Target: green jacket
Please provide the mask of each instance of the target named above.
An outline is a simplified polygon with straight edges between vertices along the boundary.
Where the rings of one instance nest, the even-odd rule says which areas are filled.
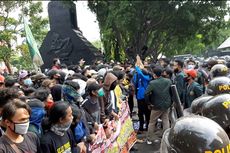
[[[193,100],[199,97],[203,94],[203,90],[201,85],[198,83],[194,81],[191,85],[186,87],[184,98],[184,100],[185,103],[184,104],[185,106],[183,107],[188,108],[191,106]]]
[[[175,84],[177,88],[178,94],[180,98],[180,100],[183,100],[183,95],[185,87],[185,80],[184,82],[185,75],[183,71],[182,71],[178,73],[177,73],[174,80]]]
[[[166,78],[161,77],[151,81],[148,86],[145,92],[145,96],[148,97],[149,97],[149,103],[153,105],[153,109],[158,110],[166,110],[172,105],[171,94],[171,87],[172,83],[171,80],[170,80]]]

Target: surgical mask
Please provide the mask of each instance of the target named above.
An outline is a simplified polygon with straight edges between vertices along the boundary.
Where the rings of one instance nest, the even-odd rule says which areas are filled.
[[[187,69],[194,69],[195,67],[195,65],[187,65]]]
[[[13,121],[14,125],[14,132],[18,134],[23,135],[27,133],[29,126],[29,121],[25,123],[14,123]]]
[[[98,95],[99,97],[103,97],[105,93],[104,92],[103,88],[102,88],[98,90]]]
[[[24,85],[31,86],[33,83],[31,79],[29,78],[28,78],[23,81]]]

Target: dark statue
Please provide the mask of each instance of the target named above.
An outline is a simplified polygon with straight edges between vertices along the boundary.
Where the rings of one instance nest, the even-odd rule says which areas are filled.
[[[78,27],[77,22],[76,7],[74,3],[70,1],[51,1],[48,5],[48,10],[50,26],[50,30],[44,40],[41,46],[40,51],[42,57],[45,64],[42,67],[43,71],[46,68],[51,68],[53,63],[52,64],[53,58],[59,58],[61,62],[67,64],[67,65],[78,64],[78,62],[82,57],[86,62],[86,64],[91,64],[97,60],[102,59],[102,55],[82,34]]]

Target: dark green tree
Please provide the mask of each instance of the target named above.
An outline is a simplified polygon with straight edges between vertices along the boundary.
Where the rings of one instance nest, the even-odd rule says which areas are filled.
[[[116,60],[120,60],[119,57],[121,51],[122,53],[127,46],[133,48],[127,52],[128,57],[135,57],[136,54],[140,54],[144,59],[147,55],[155,59],[161,53],[169,55],[184,53],[186,45],[191,41],[195,41],[194,38],[201,43],[199,49],[203,48],[203,44],[208,45],[215,39],[218,34],[215,29],[220,29],[226,26],[224,19],[224,17],[228,11],[226,1],[103,1],[96,0],[92,1],[89,1],[88,5],[92,12],[96,14],[101,32],[101,39],[104,45],[107,57],[110,57],[113,52]],[[148,51],[142,51],[143,46],[148,46]],[[197,34],[203,36],[202,38],[196,38]]]

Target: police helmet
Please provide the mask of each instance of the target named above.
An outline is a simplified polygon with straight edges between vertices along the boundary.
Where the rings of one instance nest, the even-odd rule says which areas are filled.
[[[228,72],[228,69],[226,65],[222,64],[217,64],[215,65],[211,68],[210,73],[211,77],[214,78],[220,76],[226,76]]]
[[[193,100],[192,104],[191,105],[191,112],[194,114],[201,114],[202,108],[205,103],[211,98],[214,96],[207,95],[203,95],[203,96],[197,98]]]
[[[174,123],[172,127],[164,132],[161,144],[160,152],[163,153],[214,153],[221,152],[219,153],[227,152],[229,151],[230,143],[229,139],[225,131],[215,122],[205,117],[194,115],[191,116],[183,117],[179,119]]]
[[[213,79],[212,79],[209,83],[207,87],[207,94],[210,95],[214,95],[212,96],[224,93],[230,93],[230,78],[226,77],[217,77]]]
[[[201,111],[202,116],[208,117],[209,118],[213,120],[219,124],[225,131],[229,131],[230,127],[230,94],[220,94],[210,99],[203,105],[202,112]]]

